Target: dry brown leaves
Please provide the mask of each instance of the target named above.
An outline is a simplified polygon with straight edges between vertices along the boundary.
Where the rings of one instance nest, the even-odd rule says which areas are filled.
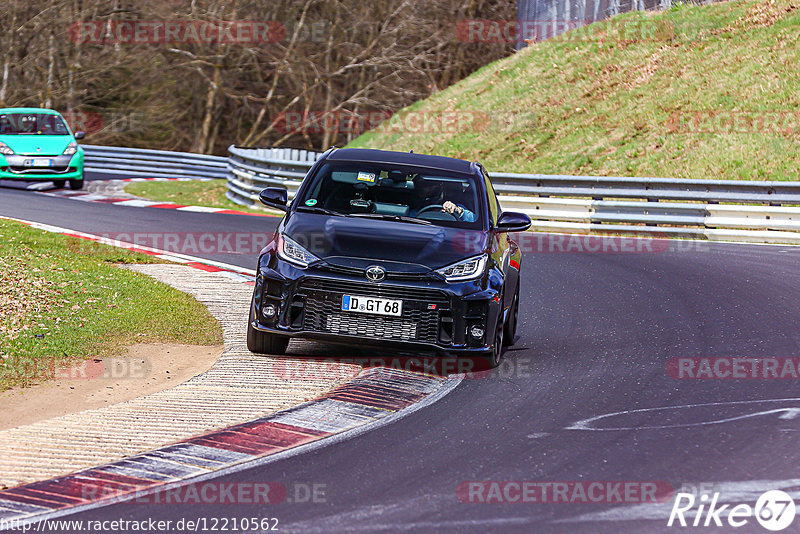
[[[641,86],[649,81],[660,66],[662,59],[663,47],[652,54],[646,63],[634,70],[635,77],[630,82],[626,82],[625,86],[629,89]]]
[[[44,326],[43,318],[54,313],[59,308],[64,308],[69,301],[61,294],[71,282],[61,282],[57,288],[47,280],[40,269],[31,269],[21,257],[0,257],[0,341],[9,341],[17,338],[21,333]],[[48,317],[47,322],[52,322]]]
[[[741,28],[750,28],[771,26],[781,19],[787,14],[797,9],[798,6],[794,4],[787,4],[773,0],[753,5],[744,16],[740,18],[736,21],[735,26]]]

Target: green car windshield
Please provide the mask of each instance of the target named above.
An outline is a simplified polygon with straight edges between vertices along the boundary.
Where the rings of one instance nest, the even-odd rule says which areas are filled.
[[[0,115],[0,135],[54,135],[63,136],[70,135],[68,127],[60,116],[52,114],[26,113],[9,113]]]

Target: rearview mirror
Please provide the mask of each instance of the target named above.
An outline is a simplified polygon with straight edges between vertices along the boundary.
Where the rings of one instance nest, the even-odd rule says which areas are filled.
[[[286,189],[273,187],[268,187],[259,193],[259,198],[262,203],[266,205],[287,212],[288,194]]]
[[[76,140],[81,140],[85,138],[85,132],[81,131],[79,131],[75,133],[74,136]]]
[[[523,213],[511,212],[503,212],[497,223],[497,230],[501,232],[520,232],[528,230],[531,226],[532,222],[529,216]]]

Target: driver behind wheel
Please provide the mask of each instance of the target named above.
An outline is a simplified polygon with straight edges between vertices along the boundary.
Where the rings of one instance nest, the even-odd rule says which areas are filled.
[[[444,182],[439,180],[430,180],[418,175],[413,178],[414,189],[417,193],[417,200],[416,205],[412,207],[410,214],[413,217],[417,216],[423,209],[432,205],[441,206],[441,211],[451,214],[456,220],[466,222],[473,222],[477,219],[475,213],[467,209],[465,205],[447,199],[447,197],[453,198],[454,192],[449,195],[445,195],[445,189]]]

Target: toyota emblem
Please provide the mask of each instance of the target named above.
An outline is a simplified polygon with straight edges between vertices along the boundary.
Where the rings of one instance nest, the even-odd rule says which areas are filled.
[[[366,278],[372,282],[379,282],[385,279],[386,273],[385,269],[379,266],[371,266],[366,269]]]

